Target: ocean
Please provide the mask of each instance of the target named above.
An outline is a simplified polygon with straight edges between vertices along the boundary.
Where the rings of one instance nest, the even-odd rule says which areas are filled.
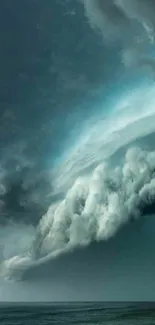
[[[70,303],[40,304],[42,303],[36,304],[0,304],[0,325],[69,325],[129,325],[151,325],[155,324],[155,303],[94,303]]]

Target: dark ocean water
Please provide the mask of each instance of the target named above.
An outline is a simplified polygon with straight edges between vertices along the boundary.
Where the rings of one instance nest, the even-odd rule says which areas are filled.
[[[27,305],[21,304],[11,305],[5,304],[1,304],[0,309],[0,325],[44,325],[49,324],[56,325],[74,325],[72,324],[81,325],[100,325],[104,324],[111,325],[151,325],[155,324],[155,304],[151,303],[82,303],[66,303],[64,304],[35,304]]]

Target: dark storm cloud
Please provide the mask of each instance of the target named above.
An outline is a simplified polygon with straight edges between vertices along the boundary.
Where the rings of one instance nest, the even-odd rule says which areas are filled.
[[[24,280],[31,285],[39,283],[45,283],[45,291],[43,289],[43,296],[48,297],[44,299],[65,300],[87,300],[123,301],[142,300],[154,300],[154,275],[155,269],[154,246],[155,242],[153,229],[155,224],[153,216],[141,221],[133,222],[122,228],[115,237],[106,242],[95,244],[91,244],[88,248],[77,250],[67,255],[62,256],[55,260],[25,273]],[[48,283],[51,293],[46,289]]]
[[[69,301],[80,300],[84,301],[93,300],[117,301],[154,300],[155,296],[154,294],[155,290],[154,279],[155,266],[154,247],[155,243],[154,230],[155,222],[153,216],[143,220],[133,222],[124,227],[109,241],[96,244],[95,242],[86,248],[77,250],[69,254],[62,256],[39,267],[30,270],[25,273],[23,282],[9,282],[3,283],[2,278],[0,283],[1,287],[0,296],[6,300],[13,301],[20,301],[24,300],[29,301]]]
[[[1,103],[4,110],[2,118],[1,138],[5,139],[4,148],[7,142],[17,142],[11,152],[11,145],[1,152],[3,159],[1,175],[1,210],[5,227],[0,229],[1,250],[0,257],[5,262],[1,266],[2,275],[12,275],[27,280],[39,280],[33,287],[37,293],[43,291],[45,282],[48,296],[57,299],[63,294],[64,299],[88,299],[94,291],[93,299],[102,299],[101,281],[105,275],[103,289],[109,286],[108,297],[118,298],[117,291],[121,285],[120,300],[123,296],[126,280],[115,282],[115,275],[120,276],[122,268],[126,272],[127,255],[139,239],[134,229],[138,229],[140,223],[133,222],[129,232],[123,231],[121,235],[111,238],[126,221],[144,217],[144,215],[154,213],[155,188],[154,175],[154,153],[137,149],[126,154],[124,165],[117,169],[106,165],[103,174],[100,167],[93,172],[90,183],[77,181],[68,193],[53,193],[53,179],[46,165],[47,159],[53,168],[53,161],[61,153],[71,128],[94,113],[92,107],[98,96],[98,84],[108,84],[110,77],[113,81],[115,68],[119,54],[102,45],[98,36],[86,24],[79,5],[73,15],[70,10],[76,8],[60,6],[61,1],[46,3],[42,1],[24,1],[13,7],[9,1],[5,1],[5,10],[17,24],[12,36],[12,25],[7,25],[9,18],[1,21],[15,42],[11,47],[16,48],[12,62],[17,62],[15,53],[19,53],[20,60],[15,64],[11,63],[12,79],[8,77],[10,69],[9,65],[6,76],[4,71],[4,85],[1,89],[3,94]],[[87,15],[93,24],[101,30],[107,40],[114,41],[112,49],[123,48],[123,59],[128,63],[139,60],[140,47],[137,42],[137,38],[142,37],[142,47],[153,42],[154,18],[153,1],[148,1],[150,8],[145,6],[146,1],[142,1],[139,9],[139,2],[117,1],[93,1],[89,0],[84,2]],[[87,251],[76,251],[71,255],[63,256],[63,253],[81,245],[88,245],[91,241],[112,238],[101,246],[91,245]],[[137,259],[138,253],[142,254],[140,245],[138,249],[127,265],[131,272],[134,262],[143,267],[141,258]],[[52,296],[48,290],[47,277],[56,283],[53,288],[57,293]],[[129,280],[135,284],[138,276],[130,272]],[[123,249],[125,241],[128,245],[134,233],[135,239],[131,246]],[[18,150],[17,145],[19,138],[26,149]],[[102,273],[99,268],[102,258],[109,262],[104,264]],[[149,58],[141,58],[141,62],[150,63]],[[153,256],[146,253],[146,264],[149,268],[148,256]],[[88,99],[87,105],[76,105]],[[78,284],[82,293],[75,293]],[[94,257],[99,250],[99,262]],[[144,249],[144,235],[140,240]],[[61,258],[50,261],[61,253]],[[19,39],[14,39],[19,29]],[[101,219],[98,211],[105,215]],[[84,275],[79,278],[78,270]],[[150,277],[145,283],[150,285]],[[36,289],[39,282],[41,289]],[[5,81],[10,82],[6,88]],[[29,259],[26,265],[24,258]],[[80,264],[81,258],[83,264],[81,269]],[[139,290],[142,278],[137,287]],[[128,291],[133,297],[129,286]],[[45,213],[40,223],[40,217]],[[107,277],[110,268],[110,278]],[[68,293],[67,285],[71,288]],[[116,248],[118,256],[114,254]],[[122,259],[121,267],[118,265]],[[85,264],[89,262],[90,268]],[[72,2],[67,2],[70,7]],[[41,276],[44,283],[40,282]],[[103,97],[103,92],[99,95]]]
[[[5,248],[4,252],[4,261],[1,267],[1,274],[18,279],[22,278],[27,269],[31,270],[42,265],[47,264],[58,256],[71,251],[81,246],[85,247],[95,241],[104,241],[109,240],[116,235],[119,230],[126,223],[139,219],[143,220],[144,216],[154,214],[155,202],[155,181],[154,174],[155,166],[154,161],[155,153],[152,151],[148,151],[137,148],[130,149],[126,153],[123,163],[118,166],[111,166],[109,162],[105,162],[96,167],[92,173],[87,177],[78,178],[62,199],[57,202],[51,202],[47,212],[42,218],[38,226],[34,231],[35,235],[29,240],[29,230],[27,227],[27,239],[29,244],[27,253],[22,254],[22,250],[20,249],[21,243],[16,253],[12,255],[12,249],[9,241],[1,240]],[[10,258],[5,254],[6,249]]]

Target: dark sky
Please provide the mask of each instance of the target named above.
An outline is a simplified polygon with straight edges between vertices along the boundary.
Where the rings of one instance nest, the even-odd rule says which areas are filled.
[[[62,137],[67,135],[68,125],[71,129],[70,115],[73,119],[71,123],[75,123],[81,112],[85,118],[89,116],[93,100],[95,100],[102,95],[97,93],[97,87],[101,80],[103,84],[107,89],[109,80],[114,77],[114,67],[116,63],[116,58],[112,51],[109,58],[109,52],[103,46],[101,39],[96,33],[92,32],[83,14],[83,7],[79,4],[72,1],[65,5],[65,2],[60,1],[24,0],[15,0],[13,3],[11,0],[1,1],[0,10],[1,49],[0,58],[0,95],[1,125],[2,125],[0,133],[1,147],[6,143],[16,141],[24,137],[39,138],[39,144],[41,140],[41,149],[49,147],[49,127],[44,127],[59,117],[59,123],[53,123],[50,132],[50,150],[61,145],[61,141],[57,141],[56,146],[52,140],[53,136]],[[110,59],[110,65],[106,64]]]

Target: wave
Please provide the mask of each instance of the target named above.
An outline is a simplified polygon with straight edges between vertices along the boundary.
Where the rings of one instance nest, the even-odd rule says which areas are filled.
[[[84,247],[88,245],[93,241],[108,240],[117,233],[117,232],[123,225],[131,220],[135,220],[154,213],[155,195],[155,151],[151,148],[143,148],[144,140],[146,136],[154,132],[155,128],[154,109],[153,101],[154,95],[154,88],[146,88],[131,96],[125,96],[127,105],[121,100],[115,111],[110,117],[103,121],[99,121],[97,125],[90,129],[88,135],[82,138],[80,144],[76,144],[74,148],[70,153],[70,157],[55,170],[53,172],[53,177],[54,191],[51,192],[51,203],[47,211],[40,220],[37,226],[32,220],[31,224],[27,225],[18,220],[9,221],[3,229],[0,238],[0,244],[2,248],[1,265],[1,275],[7,278],[12,278],[21,279],[25,271],[45,263],[61,254],[71,251],[77,247]],[[140,146],[132,146],[139,137]],[[145,89],[145,102],[142,95]],[[123,156],[119,152],[123,148]],[[151,144],[154,145],[154,139]]]

